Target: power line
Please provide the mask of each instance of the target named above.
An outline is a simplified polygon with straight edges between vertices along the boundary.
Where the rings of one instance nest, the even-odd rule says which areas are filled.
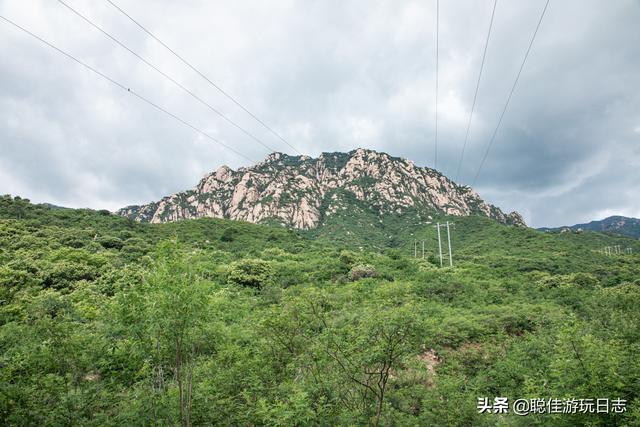
[[[497,125],[490,139],[489,143],[485,152],[479,168],[473,180],[472,187],[474,186],[481,172],[494,141],[499,128],[502,122],[507,109],[527,59],[541,24],[549,4],[550,0],[547,0],[543,9],[536,27],[526,52],[506,102],[501,114]]]
[[[49,42],[9,19],[1,15],[0,16],[1,19],[17,28],[46,45],[101,77],[123,90],[129,93],[160,111],[170,116],[184,125],[192,129],[211,140],[235,153],[237,155],[253,163],[257,163],[235,149],[189,123],[178,116],[172,113],[129,88],[103,73]]]
[[[495,12],[497,4],[497,0],[494,0],[494,3],[491,15],[490,24],[489,26],[485,44],[481,62],[481,65],[474,94],[472,106],[466,130],[466,134],[457,170],[455,180],[453,181],[457,182],[458,180],[462,165],[465,152],[469,137],[473,114],[475,109],[476,102],[482,75],[487,51],[493,23],[494,19]]]
[[[302,154],[278,133],[256,116],[243,105],[209,78],[160,39],[111,0],[105,0],[135,24],[142,30],[170,52],[183,63],[190,68],[236,105],[248,114],[271,133],[301,156]]]
[[[129,52],[148,66],[205,106],[214,112],[227,122],[238,129],[245,134],[271,152],[277,151],[267,145],[261,140],[249,132],[208,103],[183,85],[151,63],[143,57],[131,49],[118,39],[93,22],[88,18],[66,3],[62,0],[57,0],[63,5],[94,28],[98,30],[117,44]]]
[[[435,100],[435,146],[434,165],[434,169],[438,168],[437,167],[438,147],[438,103],[439,81],[439,0],[436,0],[436,72],[435,93],[436,91]]]

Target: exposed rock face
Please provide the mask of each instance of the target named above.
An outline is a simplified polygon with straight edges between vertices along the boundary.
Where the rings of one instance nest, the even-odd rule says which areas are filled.
[[[155,223],[203,217],[223,218],[253,222],[275,220],[287,226],[300,229],[316,228],[323,218],[332,215],[339,209],[348,209],[348,198],[354,198],[378,209],[382,213],[401,213],[409,208],[418,207],[458,216],[483,215],[503,223],[524,226],[523,218],[516,212],[507,215],[498,208],[485,202],[470,187],[458,185],[433,169],[418,167],[411,161],[364,149],[358,149],[348,153],[324,153],[316,159],[305,156],[290,156],[280,153],[273,153],[257,165],[235,171],[225,166],[204,177],[194,189],[166,197],[159,201],[140,206],[129,206],[119,210],[118,214],[140,221]]]

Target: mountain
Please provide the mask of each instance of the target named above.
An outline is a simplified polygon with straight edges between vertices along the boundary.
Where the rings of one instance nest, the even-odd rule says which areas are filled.
[[[612,216],[601,220],[597,220],[582,224],[577,224],[572,226],[568,226],[552,228],[540,228],[540,230],[544,231],[559,232],[557,231],[570,230],[575,231],[582,230],[600,232],[605,232],[618,234],[640,238],[640,219],[621,216]]]
[[[470,187],[458,185],[434,169],[416,166],[412,161],[361,148],[347,153],[323,153],[317,158],[273,153],[263,161],[253,166],[236,170],[224,166],[202,178],[195,188],[168,196],[159,201],[139,206],[129,206],[119,210],[116,214],[142,222],[157,223],[204,217],[223,218],[259,223],[277,223],[297,229],[313,229],[323,224],[325,220],[338,214],[355,214],[361,211],[363,205],[380,215],[389,214],[400,215],[417,209],[437,214],[460,216],[481,215],[505,224],[525,226],[523,218],[516,212],[506,214],[496,207],[483,201]]]

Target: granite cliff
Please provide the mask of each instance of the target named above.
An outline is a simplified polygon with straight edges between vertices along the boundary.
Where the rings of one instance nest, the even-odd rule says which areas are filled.
[[[202,178],[194,189],[164,197],[160,201],[138,206],[129,206],[119,210],[118,214],[138,221],[156,223],[204,217],[224,218],[258,223],[276,221],[286,226],[299,229],[313,229],[322,224],[323,220],[341,210],[347,210],[353,197],[383,214],[402,214],[409,209],[415,208],[457,216],[483,215],[505,224],[525,226],[523,218],[516,212],[506,214],[496,207],[483,201],[471,187],[458,185],[434,169],[416,166],[412,161],[365,149],[358,149],[347,153],[323,153],[317,158],[273,153],[263,161],[253,166],[234,170],[224,166]]]

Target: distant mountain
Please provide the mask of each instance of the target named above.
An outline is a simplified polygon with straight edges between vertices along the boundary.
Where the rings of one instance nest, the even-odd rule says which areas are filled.
[[[539,228],[543,231],[557,231],[555,232],[566,230],[578,231],[579,230],[601,232],[606,232],[640,238],[640,219],[621,216],[613,216],[600,220],[592,221],[585,224],[578,224],[570,226],[551,228]]]
[[[49,203],[41,203],[40,205],[47,208],[52,209],[71,209],[63,206],[60,206]]]
[[[116,214],[143,222],[157,223],[204,217],[235,219],[256,223],[275,222],[297,229],[314,229],[334,215],[356,215],[365,209],[381,216],[390,213],[396,216],[416,211],[459,216],[481,215],[506,224],[525,226],[523,218],[516,212],[506,214],[496,207],[483,201],[470,187],[458,185],[434,169],[416,166],[412,161],[365,149],[358,149],[347,153],[323,153],[317,158],[274,153],[258,164],[235,171],[225,166],[205,176],[194,189],[168,196],[159,201],[139,206],[129,206],[119,210]]]

